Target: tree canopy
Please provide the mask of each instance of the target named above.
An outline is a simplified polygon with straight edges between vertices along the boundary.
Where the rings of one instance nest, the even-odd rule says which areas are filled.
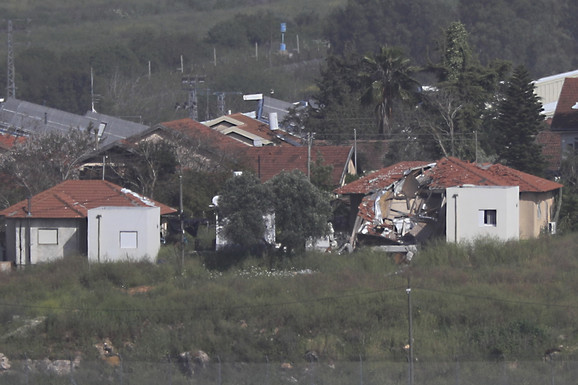
[[[229,178],[225,183],[219,196],[218,210],[224,224],[224,236],[231,244],[245,249],[249,249],[264,245],[264,235],[266,230],[265,223],[265,217],[272,212],[270,195],[266,188],[253,173],[244,172],[240,175]]]
[[[412,77],[417,70],[399,48],[382,46],[376,54],[372,55],[364,55],[362,62],[360,75],[362,79],[362,83],[365,88],[361,96],[361,102],[365,104],[374,104],[378,123],[378,132],[381,137],[386,133],[392,134],[392,120],[394,103],[399,100],[407,102],[416,101],[419,89],[419,83]]]
[[[507,84],[503,97],[499,105],[499,113],[495,123],[496,141],[497,147],[496,151],[500,161],[509,166],[524,172],[542,176],[544,170],[545,162],[543,158],[540,145],[536,141],[536,137],[545,124],[541,114],[542,106],[536,94],[528,72],[523,66],[519,66],[514,69],[512,76]]]
[[[277,240],[288,252],[304,250],[307,239],[316,238],[325,235],[328,229],[327,223],[331,218],[331,208],[327,195],[315,187],[302,172],[296,170],[291,172],[282,172],[266,183],[271,193],[275,215],[275,219],[277,235]]]

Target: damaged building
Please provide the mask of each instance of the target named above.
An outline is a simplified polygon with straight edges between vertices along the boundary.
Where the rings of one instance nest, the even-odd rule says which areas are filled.
[[[353,248],[358,245],[401,246],[415,245],[434,237],[443,237],[450,242],[470,241],[480,237],[494,237],[502,240],[535,238],[545,231],[554,231],[563,185],[498,164],[479,165],[454,158],[444,158],[435,162],[402,162],[375,172],[335,190],[340,196],[349,198],[351,214],[349,219],[351,234],[349,242]]]

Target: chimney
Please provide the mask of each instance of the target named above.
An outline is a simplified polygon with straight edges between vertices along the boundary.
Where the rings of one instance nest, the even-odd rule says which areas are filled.
[[[279,128],[278,124],[278,120],[277,113],[275,112],[271,112],[269,115],[269,121],[270,129],[272,130],[276,130]]]

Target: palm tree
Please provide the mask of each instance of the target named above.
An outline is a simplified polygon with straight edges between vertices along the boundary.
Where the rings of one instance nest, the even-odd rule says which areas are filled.
[[[417,72],[417,68],[411,65],[410,61],[399,48],[390,48],[383,45],[376,55],[363,56],[361,78],[366,88],[361,97],[362,104],[370,104],[377,103],[375,109],[378,121],[378,132],[382,137],[386,132],[391,133],[392,128],[391,123],[394,100],[408,101],[418,94],[419,84],[412,76]]]

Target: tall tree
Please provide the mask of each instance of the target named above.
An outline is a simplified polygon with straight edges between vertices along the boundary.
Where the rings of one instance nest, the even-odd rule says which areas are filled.
[[[306,240],[311,237],[316,238],[326,234],[328,230],[328,222],[331,216],[331,207],[327,195],[310,183],[306,175],[299,171],[280,173],[266,183],[271,192],[275,214],[275,219],[277,235],[277,241],[290,253],[294,251],[302,251],[305,247]]]
[[[463,73],[467,67],[471,58],[471,50],[468,41],[468,33],[464,25],[460,22],[452,22],[445,31],[445,38],[443,50],[442,64],[445,70],[443,75],[444,81],[454,82],[458,80],[461,73]]]
[[[496,141],[497,147],[496,151],[500,161],[505,164],[516,169],[533,174],[541,175],[544,170],[545,163],[540,146],[536,141],[536,136],[544,126],[544,119],[541,114],[542,105],[534,91],[534,87],[528,72],[524,66],[518,66],[514,70],[511,78],[508,83],[502,100],[499,106],[499,114],[495,124],[497,135]]]
[[[316,82],[319,90],[314,97],[315,103],[309,105],[305,119],[304,125],[308,131],[315,132],[317,139],[332,140],[338,144],[340,140],[353,137],[353,133],[356,128],[359,134],[363,134],[363,131],[369,131],[360,123],[366,119],[367,109],[358,102],[361,85],[358,74],[361,57],[355,54],[346,54],[342,56],[332,55],[327,58],[321,69],[320,76]]]
[[[510,64],[502,61],[495,61],[486,66],[482,65],[472,53],[468,43],[469,36],[463,24],[459,22],[453,22],[445,29],[440,49],[440,62],[428,68],[437,75],[438,82],[435,92],[428,93],[425,98],[426,106],[432,113],[434,125],[428,124],[428,131],[434,132],[436,139],[441,144],[443,140],[449,144],[444,147],[445,153],[467,159],[474,159],[482,148],[489,152],[493,152],[492,148],[485,144],[480,147],[475,138],[487,140],[486,130],[488,122],[491,122],[494,114],[493,108],[496,104],[496,96],[500,87],[500,83],[505,77],[510,68]]]
[[[234,176],[226,181],[219,198],[218,207],[219,213],[224,220],[224,235],[230,242],[247,250],[264,244],[265,224],[265,216],[271,212],[271,205],[267,189],[254,174],[245,172],[242,175]]]
[[[374,55],[368,55],[363,58],[362,70],[360,75],[366,88],[361,97],[362,104],[375,104],[375,111],[378,121],[378,133],[383,136],[385,132],[391,133],[392,127],[391,119],[393,114],[394,101],[398,100],[407,101],[414,99],[417,95],[419,88],[419,84],[413,77],[417,70],[399,48],[393,48],[381,46],[379,52]]]

